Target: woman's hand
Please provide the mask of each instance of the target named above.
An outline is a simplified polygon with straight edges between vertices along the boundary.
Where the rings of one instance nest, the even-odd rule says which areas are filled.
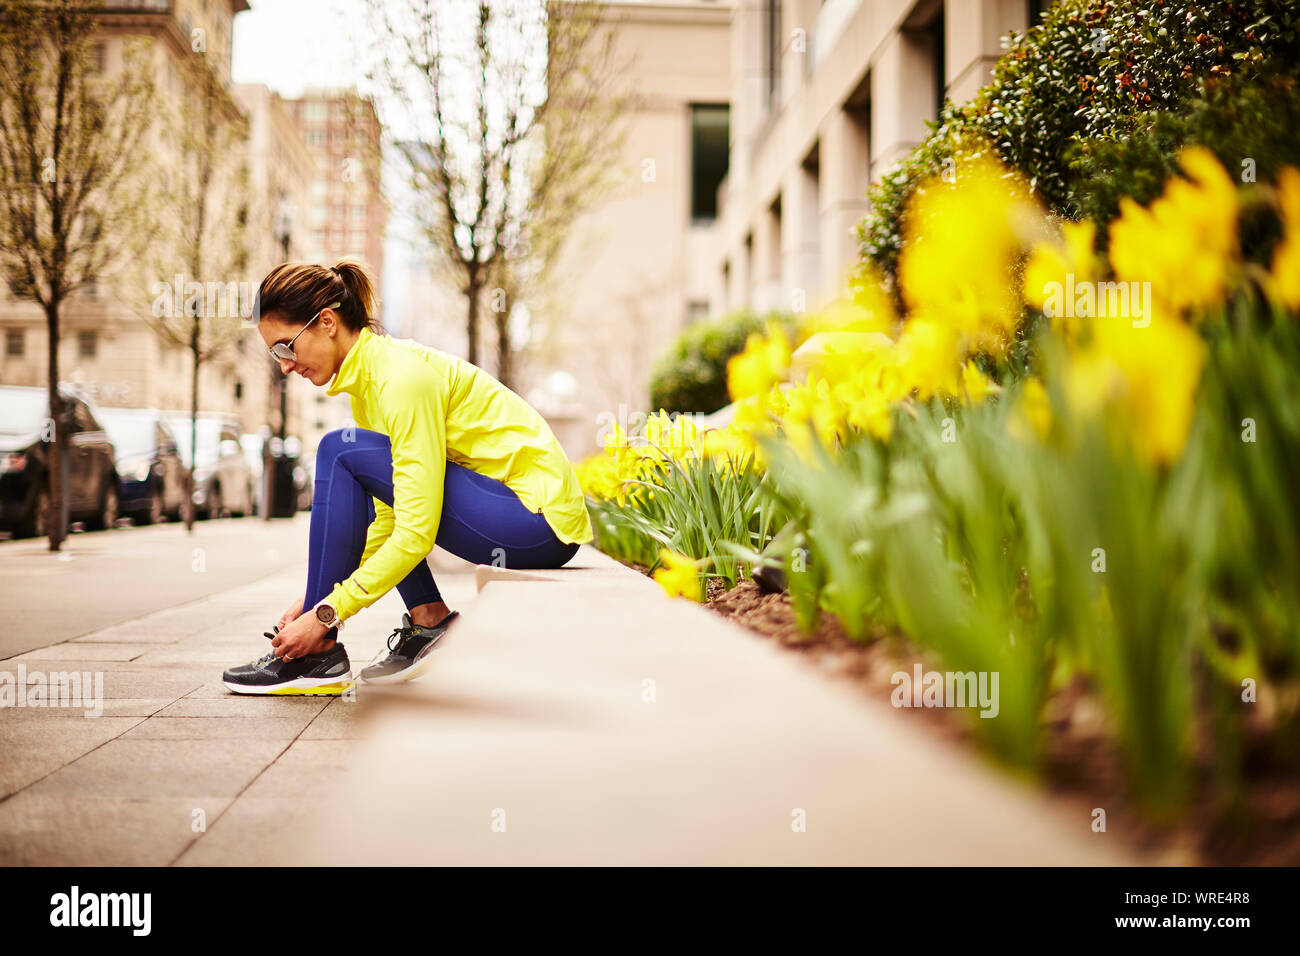
[[[315,615],[302,615],[279,630],[272,640],[272,645],[277,655],[283,659],[290,660],[325,650],[328,642],[324,638],[330,629],[318,620]]]
[[[304,598],[300,596],[284,613],[277,623],[277,628],[282,632],[287,625],[296,620],[302,615],[303,610]]]

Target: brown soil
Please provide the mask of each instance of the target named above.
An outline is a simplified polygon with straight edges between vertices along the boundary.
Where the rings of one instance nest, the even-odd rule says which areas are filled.
[[[1108,834],[1120,834],[1136,852],[1153,863],[1220,865],[1300,865],[1300,770],[1268,759],[1268,739],[1263,731],[1246,743],[1246,771],[1243,793],[1230,811],[1215,802],[1206,785],[1177,825],[1157,826],[1142,817],[1126,787],[1121,757],[1107,728],[1105,716],[1085,681],[1078,680],[1049,696],[1044,712],[1046,742],[1040,782],[1055,798],[1075,806],[1082,820],[1090,822],[1092,807],[1106,807]],[[729,591],[719,579],[709,580],[707,605],[715,612],[798,654],[834,677],[851,681],[877,700],[888,701],[894,689],[891,675],[919,663],[927,670],[937,666],[902,635],[879,630],[861,644],[849,637],[833,614],[822,613],[815,633],[805,635],[798,629],[788,593],[763,593],[755,582],[745,580]],[[956,746],[978,746],[968,712],[950,708],[910,708],[898,719],[921,720],[933,732]],[[646,567],[624,562],[644,574]],[[1203,777],[1211,776],[1213,767],[1205,767]]]

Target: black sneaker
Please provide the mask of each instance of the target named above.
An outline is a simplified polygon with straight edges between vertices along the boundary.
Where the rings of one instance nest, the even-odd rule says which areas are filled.
[[[242,694],[285,695],[341,695],[352,685],[349,659],[343,644],[336,642],[333,648],[326,652],[306,655],[286,662],[275,655],[274,649],[253,663],[225,670],[222,681],[229,690]]]
[[[389,656],[363,669],[359,676],[364,681],[372,683],[392,683],[409,680],[423,672],[431,659],[430,654],[449,626],[458,616],[458,611],[452,611],[437,624],[429,627],[422,627],[413,623],[409,614],[404,614],[402,626],[394,630],[388,641]]]

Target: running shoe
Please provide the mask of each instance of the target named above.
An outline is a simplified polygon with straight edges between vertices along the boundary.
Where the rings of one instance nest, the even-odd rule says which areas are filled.
[[[393,683],[413,679],[426,669],[431,659],[430,654],[458,615],[458,611],[452,611],[437,624],[429,627],[422,627],[413,623],[409,613],[403,615],[403,625],[395,629],[387,643],[390,653],[386,658],[363,669],[360,673],[361,680],[371,683]]]
[[[222,683],[232,692],[243,694],[280,695],[341,695],[352,685],[350,662],[343,644],[337,641],[329,651],[307,655],[287,661],[277,657],[273,649],[257,660],[245,665],[225,670]]]

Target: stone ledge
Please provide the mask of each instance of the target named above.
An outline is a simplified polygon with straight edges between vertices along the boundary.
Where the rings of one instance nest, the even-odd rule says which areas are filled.
[[[585,545],[569,567],[553,571],[485,576],[480,594],[445,637],[429,674],[374,702],[372,733],[358,749],[356,770],[315,822],[320,838],[299,840],[305,862],[319,864],[647,863],[688,864],[1110,864],[1131,862],[1117,839],[1090,833],[1088,819],[995,771],[971,752],[943,743],[882,701],[874,701],[701,606],[668,597],[649,579]],[[408,807],[399,836],[375,806]],[[349,832],[346,849],[330,837]]]

